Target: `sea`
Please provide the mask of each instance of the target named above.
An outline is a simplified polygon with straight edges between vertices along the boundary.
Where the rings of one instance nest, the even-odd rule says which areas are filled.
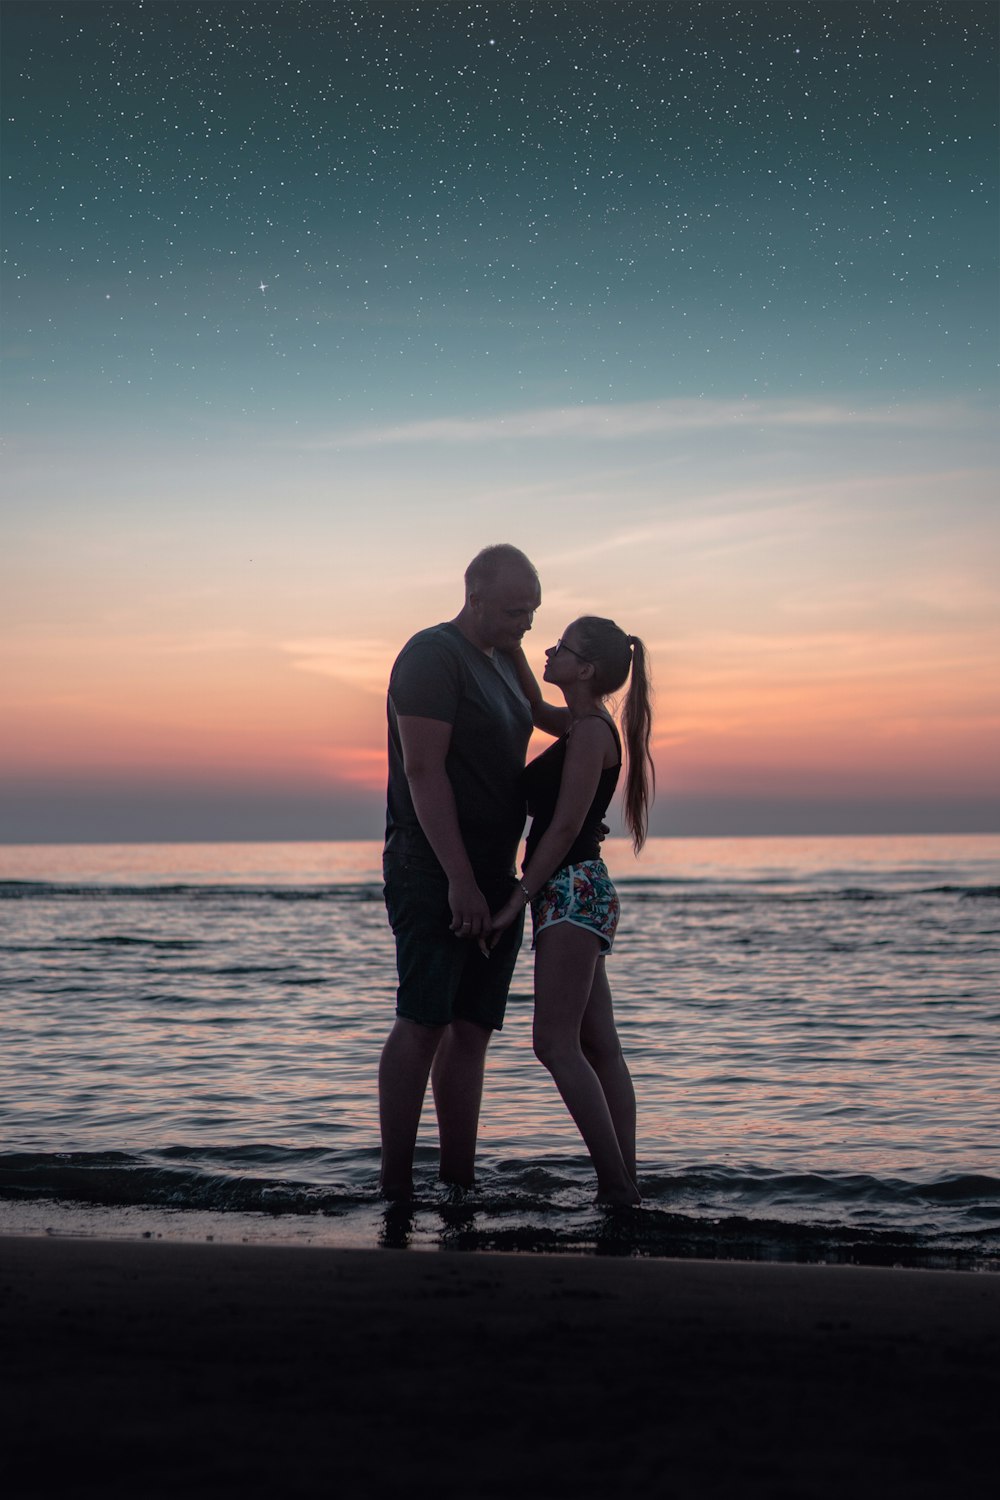
[[[622,897],[623,918],[609,968],[619,1029],[638,1095],[640,1210],[598,1209],[590,1162],[553,1085],[531,1052],[532,964],[527,944],[516,967],[505,1026],[490,1046],[475,1189],[462,1193],[439,1184],[433,1107],[421,1122],[414,1203],[388,1206],[378,1196],[377,1062],[393,1016],[395,973],[376,842],[0,846],[0,1233],[292,1244],[894,1265],[1000,1271],[1000,837],[651,839],[638,860],[625,840],[608,839],[604,853]]]

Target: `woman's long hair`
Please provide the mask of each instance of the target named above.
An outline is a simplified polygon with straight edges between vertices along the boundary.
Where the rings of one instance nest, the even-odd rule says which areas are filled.
[[[626,776],[623,797],[623,815],[637,855],[647,838],[648,810],[655,793],[655,768],[650,751],[652,720],[652,689],[647,651],[641,639],[627,634],[611,620],[587,615],[573,624],[583,657],[595,668],[594,686],[602,698],[618,691],[631,676],[621,712],[622,727],[626,753]]]

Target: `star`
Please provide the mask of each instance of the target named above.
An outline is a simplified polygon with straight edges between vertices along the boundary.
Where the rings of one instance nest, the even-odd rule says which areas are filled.
[[[266,291],[269,284],[264,284],[266,283],[260,282],[259,289],[262,294]]]

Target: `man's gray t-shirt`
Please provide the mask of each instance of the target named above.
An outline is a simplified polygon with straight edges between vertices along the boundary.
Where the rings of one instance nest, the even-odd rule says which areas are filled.
[[[531,708],[521,690],[512,664],[498,650],[491,657],[471,644],[450,621],[419,632],[402,649],[391,672],[387,702],[389,765],[387,808],[386,853],[422,853],[434,857],[416,817],[404,769],[397,717],[415,716],[442,721],[453,727],[445,764],[454,793],[461,833],[475,874],[492,875],[512,872],[527,812],[522,777],[532,726]]]

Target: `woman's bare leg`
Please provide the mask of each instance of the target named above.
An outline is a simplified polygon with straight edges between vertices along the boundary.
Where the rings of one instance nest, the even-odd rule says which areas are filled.
[[[637,1204],[640,1200],[633,1177],[624,1158],[601,1081],[581,1048],[581,1026],[590,998],[601,948],[596,935],[564,922],[543,931],[536,940],[534,1046],[537,1057],[551,1073],[559,1091],[589,1150],[598,1177],[598,1201],[607,1204]]]
[[[581,1025],[581,1043],[584,1054],[600,1080],[624,1162],[632,1180],[636,1182],[636,1102],[633,1084],[621,1047],[614,1020],[612,999],[604,956],[598,959],[589,999]]]

